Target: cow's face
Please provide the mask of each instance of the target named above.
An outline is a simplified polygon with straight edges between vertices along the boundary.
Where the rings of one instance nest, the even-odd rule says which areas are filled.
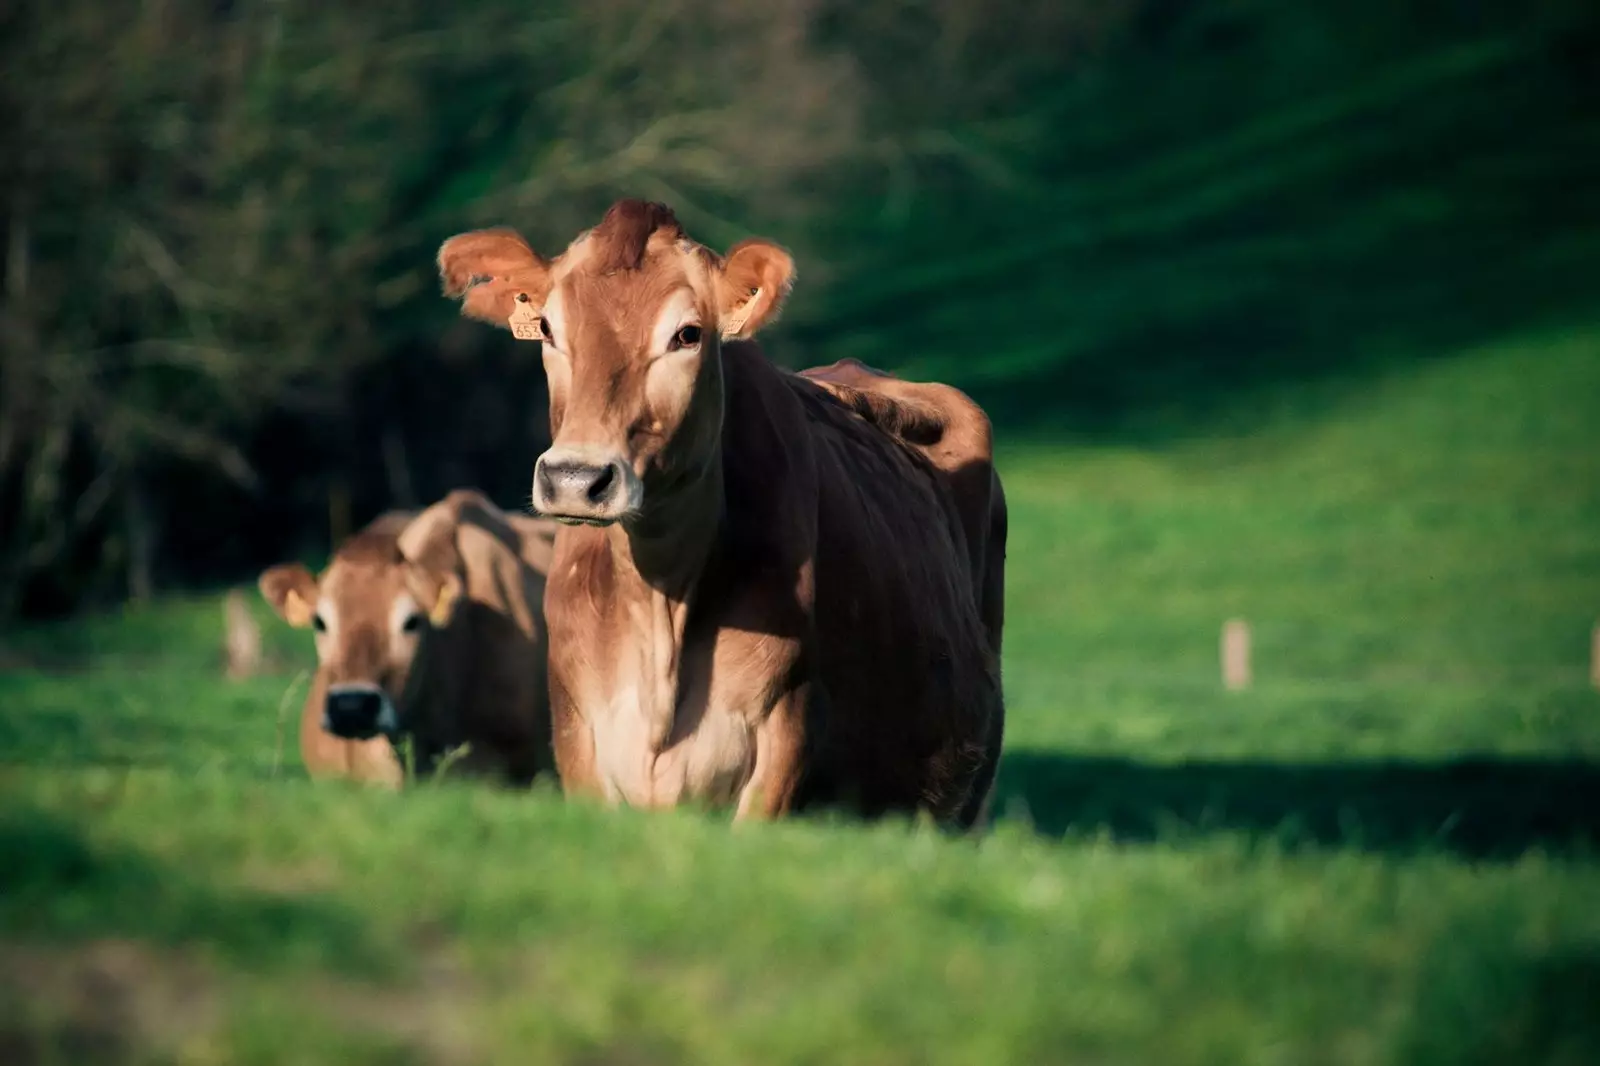
[[[434,571],[404,559],[397,552],[336,559],[318,579],[301,564],[281,564],[262,573],[258,586],[269,603],[291,625],[313,629],[319,663],[328,683],[322,728],[344,739],[368,739],[382,734],[394,740],[402,730],[401,702],[409,679],[434,630],[448,625],[462,587],[454,573]]]
[[[749,239],[722,257],[685,237],[667,207],[623,200],[555,260],[544,262],[511,230],[480,231],[456,236],[443,245],[438,256],[446,294],[463,297],[463,313],[513,330],[518,336],[541,340],[549,387],[552,445],[535,464],[532,497],[534,509],[565,521],[607,525],[639,514],[650,491],[690,476],[718,445],[721,428],[720,340],[747,337],[775,318],[792,281],[793,263],[787,252],[770,242]]]

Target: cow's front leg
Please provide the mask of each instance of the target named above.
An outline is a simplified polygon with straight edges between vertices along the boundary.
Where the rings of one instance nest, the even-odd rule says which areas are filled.
[[[792,809],[805,767],[806,714],[810,685],[804,684],[781,697],[757,728],[755,739],[756,754],[751,776],[740,794],[734,821],[781,818]]]

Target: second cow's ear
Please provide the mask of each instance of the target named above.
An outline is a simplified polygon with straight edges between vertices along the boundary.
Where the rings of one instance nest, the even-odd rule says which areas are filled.
[[[263,596],[276,612],[290,624],[298,628],[310,627],[314,618],[318,593],[316,579],[303,564],[287,563],[272,567],[262,573],[258,581],[258,586]]]
[[[430,623],[434,628],[444,628],[451,623],[464,592],[464,586],[460,577],[452,571],[438,571],[416,563],[406,563],[406,582],[408,590],[428,615]]]
[[[473,498],[472,494],[458,492],[429,507],[406,527],[399,536],[398,547],[406,568],[408,586],[420,606],[428,612],[431,623],[437,628],[447,626],[463,593],[462,560],[456,542],[462,505]]]

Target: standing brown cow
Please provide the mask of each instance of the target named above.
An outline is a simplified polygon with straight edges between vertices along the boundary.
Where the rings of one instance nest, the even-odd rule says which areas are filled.
[[[746,339],[775,317],[792,281],[792,258],[770,241],[745,240],[723,257],[690,240],[663,205],[622,200],[555,260],[542,260],[513,230],[485,230],[453,237],[438,254],[446,294],[463,297],[463,313],[543,341],[554,443],[535,465],[533,493],[536,510],[577,525],[558,534],[544,604],[551,637],[550,682],[557,760],[565,790],[644,807],[699,801],[736,806],[736,817],[773,816],[815,805],[844,803],[867,815],[922,810],[962,827],[978,818],[992,782],[1004,726],[998,660],[1005,516],[985,414],[955,389],[902,382],[845,364],[804,377],[777,369]]]
[[[403,777],[390,743],[404,735],[413,743],[418,772],[428,773],[447,749],[468,745],[458,767],[525,785],[540,771],[552,770],[544,630],[540,608],[552,537],[551,522],[506,515],[476,490],[457,490],[418,515],[386,514],[344,542],[319,580],[299,564],[282,564],[264,572],[259,582],[263,594],[286,621],[315,629],[319,667],[302,715],[300,748],[312,776],[345,776],[397,786]]]

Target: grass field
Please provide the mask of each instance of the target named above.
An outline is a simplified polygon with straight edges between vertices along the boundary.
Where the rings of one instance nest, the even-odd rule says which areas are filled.
[[[1600,1052],[1600,696],[1587,683],[1588,636],[1600,609],[1600,336],[1577,328],[1516,337],[1347,387],[1320,386],[1240,412],[1235,432],[1125,447],[1010,440],[1003,467],[1011,509],[1005,675],[1011,704],[998,827],[980,841],[948,839],[918,826],[810,820],[735,829],[702,815],[610,812],[442,782],[397,797],[307,782],[277,709],[310,644],[263,617],[278,668],[272,676],[236,684],[219,678],[214,598],[5,635],[0,695],[0,1062],[1164,1064],[1595,1064]],[[1217,683],[1217,628],[1231,615],[1250,619],[1256,636],[1256,685],[1230,694]]]

